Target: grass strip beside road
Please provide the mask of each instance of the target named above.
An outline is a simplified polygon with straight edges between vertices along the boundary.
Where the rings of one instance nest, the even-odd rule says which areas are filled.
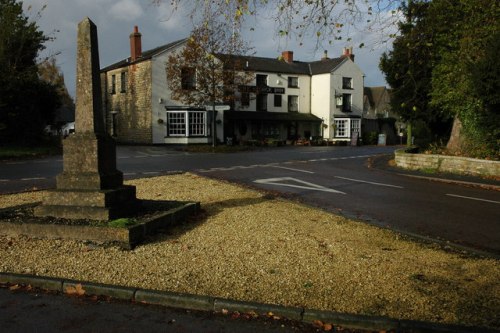
[[[233,299],[358,314],[387,316],[397,318],[494,328],[499,329],[500,297],[500,266],[498,260],[471,257],[461,253],[446,252],[436,246],[408,240],[393,232],[347,219],[336,215],[235,185],[190,174],[184,174],[132,180],[128,182],[137,186],[138,198],[157,200],[201,201],[203,213],[191,219],[185,224],[155,237],[132,251],[123,251],[116,247],[100,247],[73,241],[33,239],[0,236],[0,271],[40,275],[141,288],[171,291]],[[40,201],[44,192],[31,192],[0,196],[0,207]]]

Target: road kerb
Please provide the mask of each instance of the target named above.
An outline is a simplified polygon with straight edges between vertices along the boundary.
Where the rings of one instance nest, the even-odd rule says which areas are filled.
[[[114,297],[112,298],[128,301],[133,301],[136,289],[132,288],[95,283],[83,282],[69,280],[63,282],[62,289],[63,293],[68,293],[68,287],[72,290],[79,284],[85,295],[92,295]]]
[[[135,301],[150,304],[162,305],[168,307],[185,309],[207,311],[213,311],[214,298],[206,296],[194,295],[170,292],[149,290],[137,290],[135,294]]]
[[[20,284],[29,285],[41,289],[62,292],[63,281],[60,279],[47,277],[43,277],[31,275],[27,275],[11,273],[4,273],[0,272],[0,283]]]
[[[349,314],[320,310],[313,310],[269,304],[223,299],[206,296],[163,291],[136,289],[127,287],[60,279],[56,278],[0,272],[0,283],[16,285],[28,285],[47,290],[65,293],[81,290],[83,295],[89,296],[94,295],[107,296],[127,301],[133,301],[170,307],[179,309],[215,312],[221,312],[225,309],[231,312],[238,311],[242,313],[255,312],[259,315],[271,313],[275,316],[292,320],[312,323],[319,320],[323,323],[328,323],[346,328],[355,329],[420,333],[434,332],[479,333],[500,333],[499,330],[419,321],[395,319],[387,317]]]
[[[223,310],[227,310],[233,312],[237,311],[241,313],[247,313],[254,312],[259,315],[267,315],[271,317],[277,316],[298,321],[302,320],[303,309],[301,308],[280,306],[280,305],[267,304],[252,302],[248,302],[226,299],[220,299],[216,298],[214,305],[214,312],[222,312]]]

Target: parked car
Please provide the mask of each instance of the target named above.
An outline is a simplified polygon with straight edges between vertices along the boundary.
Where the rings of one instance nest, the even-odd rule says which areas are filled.
[[[65,138],[72,133],[76,132],[75,131],[75,122],[69,122],[61,127],[61,132],[64,138]]]

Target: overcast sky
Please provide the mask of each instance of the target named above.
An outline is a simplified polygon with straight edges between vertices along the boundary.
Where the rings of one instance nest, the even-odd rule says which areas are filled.
[[[41,56],[57,54],[57,63],[64,74],[67,87],[73,98],[75,93],[76,47],[77,24],[87,16],[97,25],[101,68],[128,57],[130,52],[129,36],[136,24],[142,34],[142,46],[144,51],[188,36],[192,26],[185,12],[178,11],[173,14],[168,0],[161,7],[149,6],[150,0],[23,0],[25,14],[32,19],[36,19],[36,13],[46,4],[47,6],[37,20],[40,29],[56,40],[46,43],[47,48]],[[305,43],[301,47],[297,42],[280,40],[274,35],[274,22],[258,17],[248,22],[256,29],[245,34],[255,49],[255,56],[277,58],[283,50],[293,50],[295,60],[306,61],[319,60],[323,54],[323,48],[315,50],[315,43]],[[363,34],[353,35],[355,61],[365,74],[365,86],[374,86],[387,85],[378,67],[380,55],[387,50],[387,45],[375,47],[369,43],[370,36]],[[345,43],[326,48],[330,58],[340,56]],[[360,49],[356,47],[361,41],[369,46]]]

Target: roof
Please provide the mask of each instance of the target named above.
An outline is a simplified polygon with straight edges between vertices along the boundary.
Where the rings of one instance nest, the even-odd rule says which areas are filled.
[[[379,106],[381,102],[385,92],[389,93],[388,89],[384,86],[380,86],[376,87],[364,87],[364,94],[368,99],[371,108],[375,109]]]
[[[342,57],[322,60],[311,62],[294,61],[290,63],[278,58],[268,58],[251,56],[233,55],[228,55],[218,54],[218,58],[230,57],[234,61],[240,63],[244,70],[277,73],[295,74],[312,75],[330,73],[348,58]],[[188,39],[183,39],[157,47],[153,49],[142,52],[142,56],[132,63],[129,57],[101,69],[101,72],[104,72],[123,67],[150,59],[154,56],[168,50],[178,46],[185,42]]]
[[[138,63],[147,60],[151,59],[152,57],[165,51],[178,46],[185,42],[188,39],[182,39],[149,50],[142,52],[142,56],[133,62],[130,61],[130,57],[117,62],[106,67],[101,69],[101,72],[104,72],[123,67],[132,64]]]
[[[317,122],[321,122],[323,120],[314,115],[309,113],[289,112],[265,112],[259,111],[236,111],[232,110],[224,112],[224,117],[231,120],[250,120],[273,121],[296,121]]]
[[[299,74],[310,75],[330,73],[344,61],[345,61],[346,57],[342,57],[311,62],[294,61],[290,63],[278,58],[266,58],[262,57],[234,55],[230,56],[221,54],[216,56],[220,58],[231,57],[233,61],[240,63],[244,70],[276,73]]]

